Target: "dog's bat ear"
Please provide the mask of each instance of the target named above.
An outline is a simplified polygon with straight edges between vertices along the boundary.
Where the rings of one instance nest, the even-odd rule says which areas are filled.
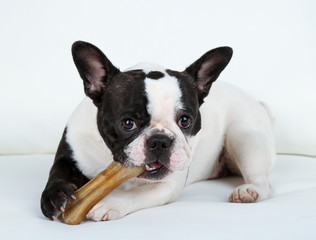
[[[72,46],[72,53],[74,62],[82,79],[83,79],[85,94],[93,100],[96,105],[102,101],[102,97],[106,83],[106,82],[116,74],[120,72],[107,58],[100,49],[93,45],[89,43],[81,41],[76,41]]]
[[[199,92],[199,101],[201,105],[204,99],[208,94],[212,84],[218,77],[227,65],[232,57],[233,52],[232,48],[228,47],[220,47],[209,51],[200,58],[188,67],[185,71],[187,73],[193,77]]]

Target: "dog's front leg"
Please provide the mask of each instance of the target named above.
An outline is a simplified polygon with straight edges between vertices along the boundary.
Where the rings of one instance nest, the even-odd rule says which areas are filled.
[[[98,203],[87,213],[87,218],[96,221],[114,220],[123,217],[128,214],[142,209],[163,205],[171,202],[178,197],[182,189],[180,185],[174,182],[161,182],[157,183],[154,183],[138,186],[128,190],[114,190],[113,192]]]
[[[71,149],[69,145],[66,141],[66,129],[64,133],[59,146],[56,154],[54,163],[50,171],[49,178],[41,197],[41,209],[44,215],[48,218],[52,220],[57,218],[61,212],[63,212],[67,202],[71,200],[76,189],[79,188],[87,182],[88,182],[88,178],[82,174],[82,172],[77,168],[76,163],[72,156],[73,154]]]
[[[275,151],[272,130],[263,131],[260,129],[255,129],[238,122],[231,125],[227,132],[226,143],[226,150],[232,161],[236,164],[245,181],[245,184],[238,186],[230,196],[228,201],[239,203],[248,203],[266,199],[272,196],[274,192],[269,180],[269,175],[272,167],[273,167],[275,159]]]

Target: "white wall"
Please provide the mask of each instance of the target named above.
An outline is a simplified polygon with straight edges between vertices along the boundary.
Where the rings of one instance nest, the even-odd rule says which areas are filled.
[[[73,64],[70,49],[72,43],[77,40],[88,41],[100,47],[114,64],[123,69],[140,61],[151,61],[178,70],[182,70],[206,51],[218,46],[227,45],[234,48],[233,60],[221,76],[220,81],[227,81],[239,86],[270,105],[277,119],[276,131],[278,151],[316,155],[316,115],[315,110],[316,96],[316,1],[233,1],[170,1],[165,0],[155,1],[77,1],[38,1],[34,0],[22,1],[13,0],[0,3],[0,142],[0,154],[54,152],[56,148],[64,126],[70,114],[83,96],[82,83]]]

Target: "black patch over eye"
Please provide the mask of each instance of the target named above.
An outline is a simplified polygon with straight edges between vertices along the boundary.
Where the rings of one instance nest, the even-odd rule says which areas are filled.
[[[123,119],[121,123],[121,126],[123,130],[128,131],[132,131],[136,129],[137,127],[135,122],[134,121],[134,120],[127,118],[128,119]]]
[[[181,128],[186,129],[190,127],[192,122],[190,117],[188,116],[184,116],[180,117],[180,118],[178,122],[178,126]]]

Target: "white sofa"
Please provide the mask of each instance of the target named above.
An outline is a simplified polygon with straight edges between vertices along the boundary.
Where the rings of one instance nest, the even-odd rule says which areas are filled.
[[[313,1],[282,2],[266,1],[261,3],[228,1],[217,2],[197,0],[191,3],[187,1],[179,3],[162,0],[156,3],[145,1],[90,1],[86,3],[79,1],[65,1],[41,2],[31,1],[9,1],[1,6],[0,13],[1,40],[0,49],[0,180],[1,184],[0,199],[0,239],[90,239],[94,238],[119,239],[271,239],[316,239],[316,89],[315,56],[316,52],[315,37],[316,21],[311,9],[316,8]],[[275,132],[278,157],[270,179],[276,195],[268,200],[252,204],[233,204],[227,202],[229,194],[242,182],[241,178],[233,177],[197,183],[187,187],[176,202],[163,206],[139,211],[119,220],[99,223],[85,222],[78,226],[69,226],[57,221],[52,222],[44,217],[40,210],[40,195],[46,183],[48,175],[61,134],[70,114],[83,97],[82,84],[73,64],[70,53],[71,43],[79,39],[89,41],[99,46],[116,65],[122,69],[143,60],[153,61],[177,70],[183,69],[209,49],[222,45],[230,45],[235,51],[232,61],[217,81],[228,81],[242,88],[257,98],[266,102],[271,108],[276,119]]]

